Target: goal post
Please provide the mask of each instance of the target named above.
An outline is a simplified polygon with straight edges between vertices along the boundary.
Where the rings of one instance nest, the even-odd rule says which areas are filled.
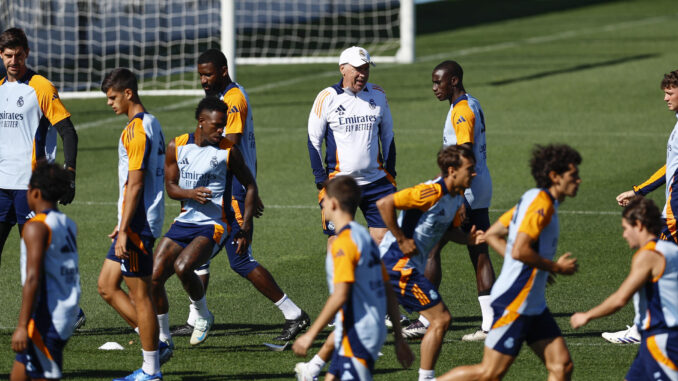
[[[62,97],[100,97],[99,85],[106,73],[117,67],[128,67],[138,76],[140,94],[187,95],[202,95],[196,68],[198,54],[209,48],[220,48],[227,56],[230,72],[235,79],[238,66],[253,64],[292,64],[337,62],[340,51],[352,45],[360,45],[367,49],[377,63],[395,62],[406,63],[414,61],[415,7],[412,0],[118,0],[0,0],[0,31],[15,26],[25,31],[29,40],[30,53],[26,63],[35,71],[44,75],[56,85]]]

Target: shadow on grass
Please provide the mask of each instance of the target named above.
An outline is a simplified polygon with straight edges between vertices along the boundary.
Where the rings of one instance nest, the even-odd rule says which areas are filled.
[[[63,377],[66,380],[83,378],[84,379],[112,379],[115,377],[123,377],[128,375],[130,371],[111,370],[91,369],[83,369],[83,370],[64,372]]]
[[[584,7],[599,4],[614,2],[619,0],[552,0],[546,1],[524,0],[514,0],[510,1],[500,0],[483,0],[475,1],[447,0],[418,5],[416,9],[416,30],[417,35],[441,32],[477,25],[493,23],[504,20],[514,19]]]
[[[583,64],[567,68],[555,70],[546,71],[525,76],[503,80],[490,82],[489,85],[496,86],[502,86],[520,82],[543,78],[561,74],[570,73],[597,68],[602,67],[612,66],[629,62],[653,58],[659,57],[661,54],[643,54],[631,56],[595,63]]]

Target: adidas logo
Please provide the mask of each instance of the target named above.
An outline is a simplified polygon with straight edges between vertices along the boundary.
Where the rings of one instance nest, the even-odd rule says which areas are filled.
[[[465,122],[466,120],[462,115],[457,121],[456,123],[458,124],[462,122]]]
[[[335,111],[336,112],[340,115],[344,115],[344,114],[346,110],[343,106],[344,105],[340,105]]]
[[[230,114],[233,113],[238,113],[239,111],[237,107],[236,106],[232,106],[228,113]]]
[[[189,162],[187,158],[184,158],[177,164],[182,165],[189,165]]]

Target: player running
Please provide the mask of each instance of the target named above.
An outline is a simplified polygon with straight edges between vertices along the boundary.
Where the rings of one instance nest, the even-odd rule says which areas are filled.
[[[488,243],[499,253],[504,253],[504,263],[500,274],[491,292],[494,321],[486,339],[482,364],[458,367],[436,379],[440,381],[461,380],[498,380],[504,377],[525,341],[545,364],[549,374],[549,380],[569,380],[573,369],[572,361],[561,332],[546,305],[545,296],[546,281],[550,273],[573,275],[577,270],[576,259],[570,258],[570,253],[563,254],[557,261],[553,261],[557,246],[559,233],[558,206],[568,197],[575,197],[581,182],[578,170],[582,158],[577,151],[566,145],[550,145],[535,147],[530,164],[537,187],[524,193],[517,205],[501,216],[484,235]]]
[[[21,277],[23,286],[22,301],[18,323],[11,340],[12,348],[17,354],[10,376],[11,381],[35,379],[61,379],[64,347],[73,332],[80,308],[78,304],[81,294],[76,237],[77,227],[73,221],[57,209],[57,201],[70,191],[70,176],[65,170],[54,164],[41,163],[36,167],[30,179],[27,194],[29,209],[37,214],[25,223],[21,244]]]
[[[460,229],[464,200],[463,191],[470,187],[475,174],[475,162],[473,153],[469,147],[464,145],[451,145],[440,150],[437,160],[442,177],[400,191],[379,200],[377,205],[388,230],[379,247],[381,255],[400,303],[409,311],[417,311],[431,323],[421,342],[419,381],[434,379],[434,368],[442,345],[442,341],[451,321],[451,317],[436,288],[424,275],[427,257],[433,246],[447,233],[457,243],[475,245],[481,242],[480,236],[481,232],[472,227],[468,234]],[[403,210],[396,221],[396,209]],[[454,228],[448,231],[451,224]]]
[[[678,246],[673,242],[657,239],[665,227],[659,210],[652,200],[637,196],[627,200],[622,216],[623,237],[636,252],[633,256],[630,272],[617,291],[600,304],[586,312],[575,313],[570,320],[572,327],[576,329],[582,327],[592,320],[612,314],[626,305],[629,299],[633,296],[636,315],[635,324],[641,332],[642,341],[637,355],[625,377],[627,381],[644,380],[678,380],[678,299]]]
[[[345,176],[335,178],[327,183],[325,196],[322,202],[323,213],[335,226],[337,236],[327,253],[326,266],[330,296],[318,317],[306,333],[298,338],[293,345],[293,350],[297,356],[305,356],[318,333],[334,318],[334,353],[328,374],[342,380],[371,380],[375,362],[384,343],[387,332],[384,322],[384,317],[387,311],[394,319],[394,339],[397,358],[404,368],[408,368],[414,360],[413,354],[402,336],[399,322],[397,318],[400,314],[395,296],[388,282],[388,276],[383,264],[380,260],[378,248],[365,228],[353,221],[360,199],[361,190],[353,178]]]
[[[169,327],[169,305],[164,285],[166,280],[175,272],[189,296],[194,309],[198,315],[190,341],[192,345],[200,344],[206,339],[214,321],[214,317],[207,307],[203,284],[194,270],[209,260],[212,255],[219,251],[226,240],[236,242],[236,255],[246,255],[252,236],[252,219],[258,194],[256,184],[238,148],[223,138],[228,107],[223,101],[213,97],[206,97],[198,104],[195,115],[198,123],[194,133],[182,135],[171,140],[168,145],[165,163],[165,183],[168,195],[172,198],[181,201],[181,212],[160,242],[155,252],[152,291],[157,310],[160,329],[160,340],[171,343]],[[231,194],[231,183],[234,176],[247,189],[245,199],[241,226],[233,225],[234,215],[230,206]]]

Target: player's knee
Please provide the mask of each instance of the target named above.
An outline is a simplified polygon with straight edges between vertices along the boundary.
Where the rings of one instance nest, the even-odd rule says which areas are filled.
[[[568,357],[561,359],[558,361],[551,361],[545,365],[550,374],[555,375],[557,379],[569,379],[569,376],[572,374],[574,366],[572,361],[570,357]]]
[[[104,280],[100,278],[98,281],[97,288],[99,295],[108,303],[110,303],[112,299],[115,292],[116,287],[108,283]]]
[[[450,313],[446,310],[445,310],[440,313],[435,315],[432,319],[429,319],[431,328],[444,331],[447,331],[451,322],[451,317]]]

